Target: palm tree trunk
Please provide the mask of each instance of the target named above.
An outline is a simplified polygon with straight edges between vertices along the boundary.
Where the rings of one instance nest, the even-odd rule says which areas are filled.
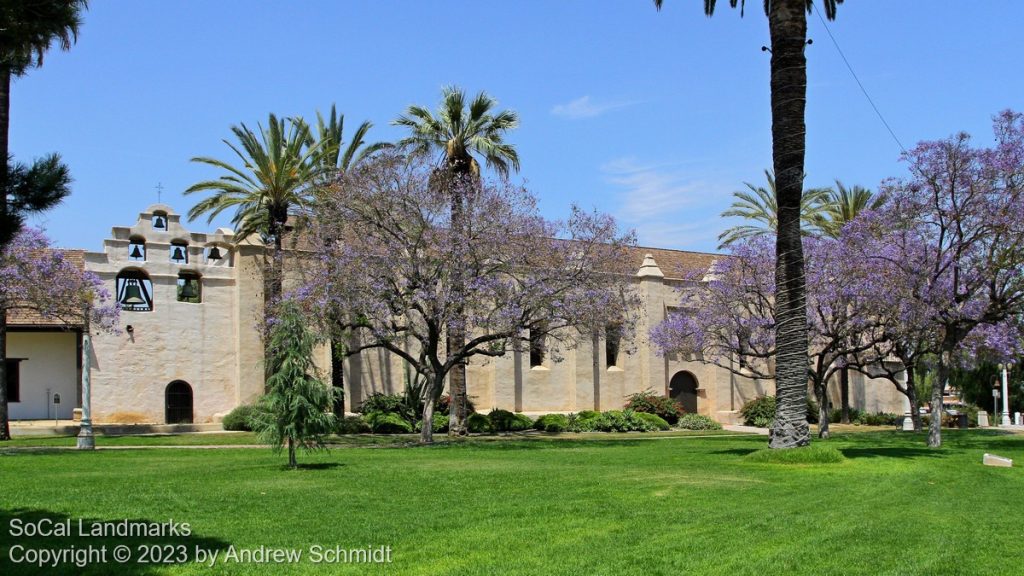
[[[453,263],[451,279],[452,289],[452,302],[455,308],[447,329],[446,349],[449,358],[460,350],[465,344],[465,313],[464,306],[465,280],[463,276],[462,240],[465,228],[465,192],[472,177],[468,171],[468,163],[452,163],[449,183],[451,195],[451,216]],[[465,366],[461,361],[450,369],[449,376],[450,399],[449,416],[449,436],[463,436],[467,434],[466,424],[468,399]]]
[[[0,70],[0,190],[7,190],[9,143],[8,137],[9,123],[10,91],[11,71],[3,66]],[[10,440],[8,400],[8,388],[6,364],[7,320],[6,303],[0,302],[0,440]],[[8,241],[16,231],[7,229],[9,225],[7,199],[6,193],[1,193],[0,198],[0,244],[0,253],[4,250]]]
[[[805,149],[806,61],[804,53],[807,31],[805,0],[776,0],[771,3],[769,22],[772,48],[771,69],[771,86],[773,161],[776,177],[778,213],[778,229],[776,245],[776,340],[777,358],[776,387],[777,407],[769,444],[773,448],[790,448],[809,444],[809,429],[806,417],[806,389],[808,370],[808,346],[805,301],[804,263],[800,229],[800,212]]]

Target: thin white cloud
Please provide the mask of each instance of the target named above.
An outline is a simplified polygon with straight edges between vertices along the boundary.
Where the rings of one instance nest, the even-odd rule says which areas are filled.
[[[564,104],[555,105],[551,110],[552,115],[574,120],[599,116],[613,110],[629,106],[638,103],[633,101],[601,102],[594,102],[589,95],[586,95]]]
[[[631,158],[621,158],[610,161],[601,167],[607,181],[620,189],[615,215],[624,223],[636,229],[641,245],[702,250],[713,250],[717,244],[717,236],[726,225],[718,215],[718,205],[725,188],[687,177],[677,165],[648,165]]]

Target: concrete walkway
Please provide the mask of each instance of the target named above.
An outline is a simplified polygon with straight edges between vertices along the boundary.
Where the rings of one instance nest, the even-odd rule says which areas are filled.
[[[769,435],[769,428],[760,428],[751,426],[739,425],[724,425],[723,429],[728,431],[745,433],[750,434],[755,434],[765,436]]]

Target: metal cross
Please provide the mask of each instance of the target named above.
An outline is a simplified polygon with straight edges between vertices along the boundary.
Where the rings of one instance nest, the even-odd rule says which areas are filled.
[[[157,186],[156,184],[156,189],[158,193],[158,203],[162,203],[162,192],[164,188],[162,184],[163,183],[158,182]]]

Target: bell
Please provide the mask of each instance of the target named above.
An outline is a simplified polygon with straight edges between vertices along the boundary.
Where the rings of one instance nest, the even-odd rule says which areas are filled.
[[[156,216],[153,223],[154,228],[162,229],[166,229],[166,223],[165,219],[161,216]]]
[[[147,303],[142,296],[141,290],[137,280],[128,280],[127,286],[125,288],[124,294],[121,300],[121,304],[133,306]]]
[[[172,253],[171,260],[178,263],[186,262],[186,257],[183,248],[180,246],[175,246]]]
[[[191,299],[195,298],[198,294],[195,286],[192,280],[185,280],[183,285],[181,289],[181,297],[185,299]]]
[[[208,256],[207,255],[208,260],[218,260],[222,258],[222,256],[217,246],[213,246],[209,251]]]
[[[130,258],[135,259],[142,259],[143,255],[140,249],[138,244],[132,245],[132,250],[130,254]]]

